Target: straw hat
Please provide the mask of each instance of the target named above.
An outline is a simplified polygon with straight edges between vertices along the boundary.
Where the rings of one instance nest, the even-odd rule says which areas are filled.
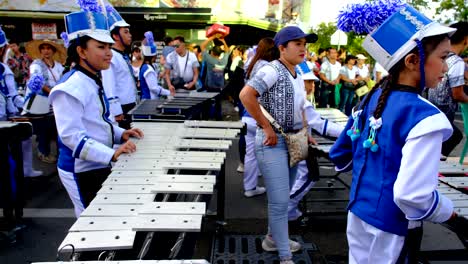
[[[44,39],[46,40],[34,40],[27,42],[25,46],[26,50],[26,51],[31,58],[36,59],[41,59],[42,57],[40,53],[39,46],[43,44],[46,44],[52,46],[56,50],[53,57],[54,60],[63,63],[61,64],[65,63],[66,58],[67,54],[66,50],[64,46],[52,40]]]

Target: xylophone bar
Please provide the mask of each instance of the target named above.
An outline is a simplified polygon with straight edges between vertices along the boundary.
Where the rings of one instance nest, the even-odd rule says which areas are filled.
[[[152,153],[151,158],[159,159],[160,158],[174,158],[195,157],[218,158],[222,158],[224,160],[226,156],[226,153],[222,152],[199,151],[171,151],[161,150],[161,152],[156,152]],[[138,158],[148,158],[148,154],[142,154],[137,151],[137,152],[129,154],[122,154],[119,159]]]
[[[139,208],[138,213],[139,215],[158,214],[158,215],[163,214],[169,214],[171,215],[176,214],[205,215],[206,208],[206,204],[202,202],[154,202],[152,203],[145,204]]]
[[[104,231],[111,231],[122,230],[168,232],[197,232],[201,230],[202,215],[139,215],[141,216],[125,217],[80,217],[70,229],[69,232],[81,232]]]
[[[152,156],[140,154],[142,155],[134,155],[130,157],[124,157],[119,159],[119,162],[124,163],[128,163],[137,161],[142,160],[150,160],[154,162],[163,162],[168,160],[178,162],[200,162],[219,163],[223,163],[225,158],[221,157],[220,157],[197,156],[195,152],[193,156],[184,156],[184,157],[168,155],[161,154],[151,155]]]
[[[120,230],[116,231],[108,231],[86,232],[71,232],[66,236],[59,249],[63,248],[61,252],[71,252],[73,248],[63,246],[70,244],[74,246],[74,251],[76,252],[95,251],[110,250],[131,249],[133,246],[136,233],[135,231],[129,231]]]
[[[154,200],[156,195],[154,194],[98,194],[93,200],[90,204],[133,204],[137,205],[138,204],[142,204],[155,201]]]
[[[213,163],[211,162],[184,162],[158,161],[143,159],[145,160],[136,160],[133,162],[122,162],[116,163],[112,170],[113,171],[139,170],[143,170],[143,171],[147,170],[160,169],[181,169],[202,170],[206,170],[217,171],[221,170],[222,162]]]
[[[190,120],[186,120],[183,124],[187,127],[195,127],[216,128],[235,128],[239,129],[243,128],[244,124],[242,122],[238,121],[233,122],[229,121],[208,121]]]
[[[114,177],[110,176],[102,185],[153,185],[161,183],[205,183],[216,184],[216,176],[212,175],[187,175],[183,174],[179,175],[167,174],[166,175],[160,174],[162,175],[157,175],[150,177],[128,177],[120,176]]]

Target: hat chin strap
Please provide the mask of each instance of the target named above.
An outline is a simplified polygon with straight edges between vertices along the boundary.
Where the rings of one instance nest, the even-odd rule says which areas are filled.
[[[415,41],[417,45],[419,53],[420,61],[419,65],[420,67],[420,76],[421,74],[420,81],[420,91],[422,92],[425,88],[425,71],[424,67],[425,63],[425,57],[423,45],[419,39],[415,39]]]
[[[89,63],[87,59],[83,59],[83,60],[85,63],[89,68],[97,73],[100,71],[101,70],[99,70],[95,68]]]

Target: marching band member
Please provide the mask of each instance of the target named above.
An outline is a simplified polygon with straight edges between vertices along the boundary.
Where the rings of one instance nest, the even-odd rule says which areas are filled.
[[[128,141],[129,137],[142,137],[143,133],[137,129],[124,130],[113,124],[109,118],[109,105],[100,76],[101,71],[109,68],[112,56],[111,47],[113,41],[109,34],[106,18],[102,13],[102,7],[95,1],[88,1],[84,3],[80,2],[82,11],[69,14],[65,16],[66,29],[70,43],[68,49],[68,55],[76,64],[67,80],[53,88],[49,98],[55,113],[60,153],[58,163],[58,169],[59,175],[75,207],[75,213],[77,218],[93,199],[110,172],[110,161],[116,161],[122,153],[133,153],[136,149],[135,143]],[[116,150],[113,149],[114,144],[124,143]]]
[[[415,229],[422,220],[438,223],[458,219],[451,201],[437,190],[441,145],[452,133],[451,125],[443,113],[420,95],[425,87],[435,87],[448,70],[445,60],[450,51],[449,36],[456,30],[432,21],[404,2],[381,2],[377,6],[350,5],[339,17],[340,21],[349,21],[347,17],[362,17],[362,10],[373,11],[376,18],[382,18],[384,14],[375,14],[376,10],[382,10],[387,14],[387,19],[380,25],[371,21],[354,26],[350,25],[351,30],[358,31],[365,25],[371,27],[367,32],[371,32],[364,41],[363,46],[370,55],[388,71],[389,75],[372,90],[354,110],[344,130],[330,152],[330,157],[335,164],[338,171],[352,170],[352,181],[348,208],[347,235],[349,247],[349,263],[406,263],[408,251],[408,242],[415,238],[409,235],[408,229]]]
[[[142,48],[142,54],[144,57],[142,66],[140,67],[139,76],[141,91],[141,99],[155,99],[161,96],[167,96],[171,94],[169,90],[162,88],[158,83],[158,77],[153,65],[155,59],[156,53],[156,46],[154,42],[153,32],[149,31],[145,33],[144,32],[145,38],[142,43],[141,50]]]
[[[130,32],[130,26],[110,4],[106,4],[107,17],[110,33],[113,40],[112,51],[113,55],[110,67],[102,72],[104,88],[109,98],[111,116],[118,122],[120,127],[127,129],[130,128],[131,117],[126,114],[136,105],[137,97],[137,85],[135,77],[133,75],[133,70],[129,56],[126,52],[126,49],[129,48],[132,42],[132,36]]]

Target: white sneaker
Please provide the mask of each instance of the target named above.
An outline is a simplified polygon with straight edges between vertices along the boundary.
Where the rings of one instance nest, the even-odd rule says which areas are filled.
[[[276,243],[274,241],[270,235],[266,235],[264,240],[262,242],[262,246],[263,250],[270,252],[273,251],[277,251]],[[293,253],[298,251],[302,248],[301,244],[295,241],[289,239],[290,251]]]
[[[244,164],[243,163],[239,163],[238,167],[237,168],[237,172],[242,173],[244,172]]]
[[[282,260],[281,259],[280,264],[295,264],[293,260],[289,259],[287,260]]]
[[[234,109],[235,112],[239,112],[239,107],[235,106]]]
[[[31,169],[31,171],[27,171],[27,173],[25,170],[24,175],[26,177],[38,177],[43,175],[43,172],[39,170],[37,170]]]
[[[267,188],[263,187],[256,186],[255,189],[246,191],[244,192],[244,196],[246,196],[248,198],[255,196],[257,196],[265,193]]]

